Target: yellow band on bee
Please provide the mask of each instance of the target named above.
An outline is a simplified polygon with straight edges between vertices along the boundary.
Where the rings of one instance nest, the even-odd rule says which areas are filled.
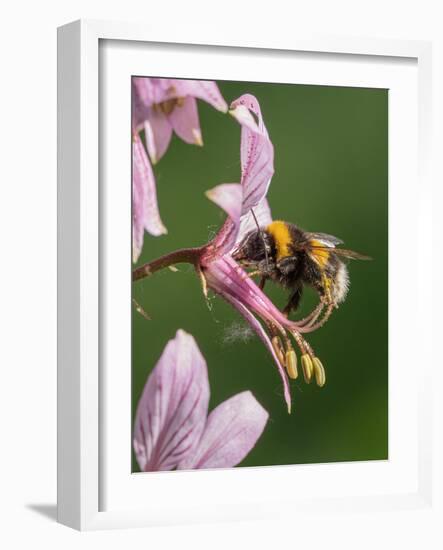
[[[276,251],[276,259],[279,260],[285,257],[291,256],[292,254],[290,247],[292,240],[291,234],[287,223],[282,221],[274,221],[266,227],[266,231],[273,237],[275,243]]]
[[[320,242],[314,239],[310,239],[310,244],[313,249],[311,250],[311,254],[320,267],[324,268],[328,262],[330,253],[324,249],[324,245]]]

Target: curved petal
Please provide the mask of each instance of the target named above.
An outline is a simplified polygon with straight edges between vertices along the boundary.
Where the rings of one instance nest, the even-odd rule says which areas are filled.
[[[206,363],[193,337],[179,329],[174,340],[169,341],[153,371],[149,377],[138,405],[134,428],[134,451],[141,470],[146,471],[171,470],[186,458],[188,454],[193,452],[201,437],[206,423],[209,397],[209,387]]]
[[[268,138],[268,134],[262,115],[260,105],[256,97],[251,94],[246,93],[241,96],[232,102],[230,106],[230,112],[242,125],[249,126],[252,131],[258,132]],[[249,112],[254,114],[257,120],[250,116],[249,117],[244,113],[243,109],[239,109],[237,115],[235,111],[240,105],[249,111]],[[251,119],[255,123],[251,125]]]
[[[175,106],[169,116],[169,121],[176,134],[184,141],[190,144],[203,145],[197,107],[196,99],[188,96]]]
[[[221,184],[206,194],[227,212],[229,217],[215,238],[210,244],[203,258],[206,263],[212,259],[231,252],[236,243],[252,228],[255,221],[250,209],[256,209],[263,225],[271,222],[269,206],[265,198],[274,169],[273,164],[273,148],[264,125],[258,101],[251,94],[245,94],[232,103],[231,113],[241,125],[241,164],[242,168],[241,193],[237,187],[234,192],[235,184]],[[252,114],[256,115],[258,119],[258,124]]]
[[[235,224],[240,223],[240,217],[242,198],[242,188],[240,184],[231,183],[229,184],[221,184],[206,192],[206,196],[218,206],[224,210]]]
[[[256,98],[250,94],[244,94],[232,103],[230,113],[241,125],[241,158],[242,174],[241,183],[244,189],[242,215],[246,214],[250,209],[256,207],[266,195],[274,170],[274,151],[262,118],[260,106]],[[251,112],[258,118],[257,123]]]
[[[151,160],[153,164],[156,164],[165,153],[169,145],[172,135],[172,128],[168,117],[163,114],[163,113],[150,108],[148,113],[148,117],[144,122],[145,136],[147,149]]]
[[[282,330],[286,328],[289,330],[299,330],[297,324],[287,319],[260,288],[256,284],[251,278],[248,273],[241,268],[230,255],[226,255],[209,263],[206,267],[205,274],[208,285],[215,291],[221,294],[228,294],[243,304],[251,311],[264,320],[271,323]]]
[[[203,100],[208,103],[216,109],[223,112],[227,112],[228,108],[227,104],[222,96],[216,83],[212,81],[198,80],[176,80],[177,96],[183,96],[181,97],[190,96]]]
[[[271,355],[277,367],[277,369],[282,381],[284,398],[287,406],[288,413],[291,414],[291,395],[288,377],[286,371],[281,364],[276,354],[268,335],[260,323],[248,309],[239,301],[229,295],[222,295],[222,297],[237,309],[262,341],[265,346]]]
[[[134,176],[133,181],[133,196],[132,198],[133,202],[132,215],[133,219],[132,224],[132,236],[133,258],[133,262],[136,263],[139,257],[143,246],[144,234],[144,206],[146,199],[146,187],[144,184],[143,180]],[[135,146],[133,143],[133,149]]]
[[[154,175],[144,147],[138,134],[134,134],[132,147],[133,163],[133,261],[136,262],[142,249],[144,230],[145,229],[152,235],[157,236],[167,233],[167,231],[161,220],[158,208],[157,199],[156,187]]]
[[[257,206],[249,210],[241,219],[240,226],[236,241],[236,244],[240,242],[246,235],[252,231],[257,231],[257,224],[259,228],[264,228],[272,222],[272,218],[269,204],[266,198],[263,198]]]
[[[221,184],[206,192],[207,197],[225,211],[229,215],[224,224],[208,247],[203,259],[204,263],[218,256],[222,256],[230,252],[236,241],[240,223],[240,218],[243,192],[240,184]]]
[[[253,313],[281,329],[286,319],[259,287],[255,284],[244,270],[240,268],[230,256],[225,256],[218,260],[210,262],[205,271],[205,275],[208,286],[238,310],[263,342],[275,361],[283,384],[284,396],[289,412],[291,411],[291,398],[288,380],[285,370],[278,359],[267,334]]]
[[[132,79],[132,106],[131,104],[132,111],[132,127],[133,133],[140,131],[143,127],[144,122],[146,121],[149,115],[150,107],[141,98],[138,92],[134,81],[137,79]]]
[[[205,468],[226,468],[236,466],[244,459],[255,445],[263,431],[269,416],[267,412],[258,402],[249,390],[232,397],[219,405],[210,414],[202,437],[194,454],[190,454],[179,464],[178,469]]]

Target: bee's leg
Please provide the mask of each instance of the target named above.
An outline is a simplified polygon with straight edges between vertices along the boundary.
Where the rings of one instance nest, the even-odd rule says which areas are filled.
[[[250,272],[244,272],[246,273],[243,278],[243,280],[246,280],[247,278],[251,278],[255,277],[259,275],[262,275],[262,272],[259,270],[255,270]]]
[[[267,277],[262,275],[258,285],[261,290],[263,290],[266,282],[267,281]]]
[[[331,315],[334,309],[337,305],[332,296],[332,280],[325,274],[323,274],[322,279],[322,288],[320,291],[321,297],[323,302],[326,307],[323,317],[319,320],[313,320],[304,328],[312,331],[317,329],[324,325]]]
[[[306,325],[300,327],[300,331],[304,333],[311,332],[312,332],[323,326],[329,318],[333,311],[335,307],[335,303],[331,303],[327,305],[327,308],[322,318],[318,321],[313,324],[311,322]]]
[[[305,317],[299,320],[295,321],[297,325],[304,328],[309,326],[316,322],[323,310],[325,306],[325,301],[324,297],[320,291],[320,301],[318,305]],[[290,298],[288,305],[284,308],[283,313],[287,318],[291,311],[297,309],[301,298],[302,292],[302,287],[299,288]]]
[[[320,302],[313,312],[304,319],[297,322],[298,326],[305,332],[311,332],[311,331],[321,327],[327,321],[336,305],[333,300],[331,289],[331,280],[324,273],[321,279],[321,283],[319,283],[315,286],[320,298]],[[319,319],[325,307],[326,307],[323,318]]]
[[[331,283],[332,285],[332,279],[329,277],[324,273],[323,272],[322,279],[322,290],[323,298],[326,304],[328,305],[333,303],[332,292]]]
[[[319,303],[311,313],[302,319],[296,321],[297,325],[301,327],[305,327],[310,325],[316,322],[316,321],[321,314],[325,306],[325,302],[321,299]]]
[[[298,307],[301,299],[302,293],[302,287],[300,286],[294,290],[290,296],[289,300],[282,312],[285,317],[289,317],[289,315],[293,310],[297,310]]]

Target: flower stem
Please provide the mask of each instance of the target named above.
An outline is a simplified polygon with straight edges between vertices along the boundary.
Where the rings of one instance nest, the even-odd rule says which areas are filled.
[[[197,266],[200,257],[205,247],[197,247],[195,248],[186,248],[177,250],[160,257],[145,264],[135,269],[132,274],[132,281],[135,282],[145,278],[160,270],[178,263],[190,263]]]

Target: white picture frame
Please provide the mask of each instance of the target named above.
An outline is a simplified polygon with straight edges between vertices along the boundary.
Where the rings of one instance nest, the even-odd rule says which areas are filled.
[[[104,58],[100,49],[106,40],[117,44],[117,58],[126,62],[133,46],[142,44],[155,46],[156,56],[164,48],[190,45],[189,38],[174,31],[171,36],[157,35],[155,28],[118,22],[78,21],[60,28],[58,35],[58,185],[58,234],[58,521],[80,530],[285,516],[288,512],[307,513],[359,509],[366,511],[405,508],[432,510],[433,491],[431,429],[432,411],[431,389],[437,373],[432,373],[432,344],[428,333],[417,333],[425,349],[420,358],[423,363],[419,379],[412,379],[416,355],[403,356],[404,384],[397,385],[402,375],[399,369],[390,381],[390,399],[399,411],[407,395],[416,403],[405,414],[408,424],[417,428],[411,437],[404,436],[398,447],[399,463],[390,470],[382,464],[359,470],[350,464],[333,465],[336,486],[330,483],[331,466],[287,467],[267,468],[260,497],[253,492],[260,469],[245,469],[228,472],[188,472],[178,475],[133,476],[127,487],[136,479],[172,496],[176,490],[175,506],[157,501],[156,505],[140,506],[140,488],[123,489],[124,479],[117,481],[120,465],[104,464],[109,443],[106,428],[108,409],[105,404],[126,381],[117,378],[103,389],[100,346],[103,307],[110,284],[122,284],[122,279],[102,285],[102,264],[113,260],[105,250],[102,238],[107,226],[100,223],[99,213],[120,203],[118,196],[108,196],[104,202],[99,171],[102,148],[99,120],[101,109],[99,91],[101,63],[117,62],[107,54]],[[252,54],[280,56],[284,60],[303,51],[308,66],[318,56],[329,55],[343,61],[343,75],[357,58],[364,61],[372,79],[377,79],[377,60],[384,60],[394,68],[396,61],[409,60],[415,67],[418,90],[411,90],[408,101],[413,101],[419,122],[411,120],[414,140],[418,140],[404,164],[391,178],[408,180],[419,202],[418,215],[413,223],[418,237],[430,234],[432,186],[429,170],[431,112],[430,108],[431,46],[425,42],[379,40],[339,37],[301,36],[251,40],[213,36],[209,39],[193,36],[194,52],[203,53],[207,61],[217,51],[232,58]],[[205,494],[205,504],[199,506],[177,497],[192,488],[196,495],[214,482],[219,487],[234,482],[250,495],[240,503],[229,502],[229,493],[210,504],[210,493]],[[414,300],[419,316],[432,317],[432,289],[421,284],[426,274],[418,267]],[[321,489],[305,487],[301,494],[288,499],[283,490],[284,485],[295,481],[297,473],[307,479],[316,479]],[[407,223],[401,212],[408,213],[408,195],[405,191],[403,205],[390,205],[391,236]],[[432,244],[428,241],[417,253],[417,266],[427,265],[432,256]],[[103,484],[114,480],[119,487],[113,491],[112,506],[103,501]],[[380,480],[375,490],[355,488],[366,475],[368,480]],[[390,263],[394,270],[400,268],[401,247],[397,255],[391,246]],[[399,160],[402,150],[390,137],[390,154]],[[183,66],[181,76],[208,77],[202,63],[195,74],[185,74]],[[401,315],[400,288],[390,304]],[[125,437],[129,426],[126,421],[116,431]],[[399,348],[402,332],[394,327],[394,338]],[[113,409],[124,414],[124,399]],[[338,82],[338,73],[321,77]],[[120,375],[130,377],[130,367],[122,369]],[[396,479],[391,486],[386,479]]]

